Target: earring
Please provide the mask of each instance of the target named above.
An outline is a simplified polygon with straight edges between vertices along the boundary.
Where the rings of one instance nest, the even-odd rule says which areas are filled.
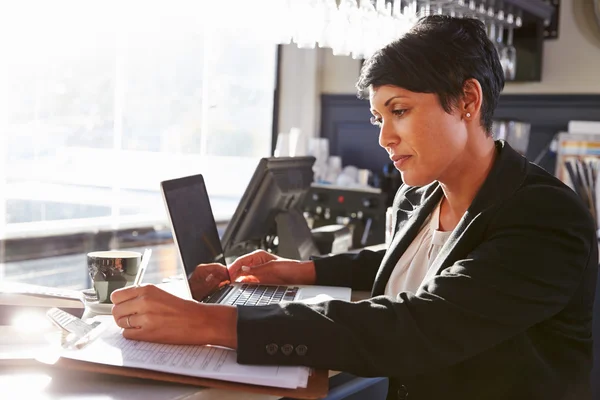
[[[471,114],[470,113],[466,113],[466,117],[469,118],[471,117]]]

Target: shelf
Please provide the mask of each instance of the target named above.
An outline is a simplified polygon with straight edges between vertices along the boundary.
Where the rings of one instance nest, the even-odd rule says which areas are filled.
[[[511,5],[524,11],[530,14],[543,20],[549,20],[554,12],[554,7],[550,4],[542,0],[503,0],[503,3],[507,5]]]

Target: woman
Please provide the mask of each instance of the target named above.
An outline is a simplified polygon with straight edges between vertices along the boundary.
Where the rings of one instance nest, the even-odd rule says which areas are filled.
[[[380,127],[379,140],[405,181],[394,199],[394,237],[388,251],[341,255],[305,262],[289,261],[261,251],[241,257],[228,268],[233,279],[251,279],[269,283],[338,285],[372,291],[372,299],[354,303],[333,300],[311,305],[295,303],[257,307],[232,307],[201,304],[176,298],[151,286],[124,289],[113,293],[114,317],[128,338],[160,342],[222,345],[236,349],[240,363],[298,365],[345,371],[362,376],[390,376],[390,398],[431,399],[589,399],[589,374],[591,367],[591,316],[598,258],[595,229],[591,216],[575,194],[554,177],[527,161],[504,142],[495,142],[491,135],[492,116],[504,81],[499,58],[480,21],[433,16],[422,19],[406,36],[385,47],[365,63],[357,86],[361,92],[368,91],[373,123]],[[207,292],[227,274],[224,265],[199,265],[195,278]],[[286,345],[286,351],[273,351]]]

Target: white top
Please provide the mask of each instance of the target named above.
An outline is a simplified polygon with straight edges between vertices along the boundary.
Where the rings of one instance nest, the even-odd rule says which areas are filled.
[[[391,274],[386,286],[384,295],[396,297],[400,292],[416,292],[420,286],[429,268],[433,263],[439,252],[450,236],[453,231],[448,231],[444,232],[439,230],[440,202],[426,221],[413,241],[402,255]]]

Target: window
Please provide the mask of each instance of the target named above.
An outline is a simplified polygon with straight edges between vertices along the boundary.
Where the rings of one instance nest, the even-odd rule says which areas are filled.
[[[197,173],[204,173],[217,220],[232,215],[259,158],[271,154],[274,91],[276,80],[276,45],[264,40],[249,25],[223,23],[222,12],[207,10],[204,2],[184,2],[153,9],[140,2],[115,3],[61,2],[37,2],[35,12],[19,5],[9,5],[7,29],[11,39],[2,42],[3,65],[0,70],[0,155],[0,240],[17,237],[88,231],[166,221],[166,215],[158,189],[160,180]],[[6,248],[0,245],[0,262]]]
[[[271,150],[276,54],[275,45],[252,39],[251,31],[206,25],[192,10],[127,16],[108,24],[109,12],[98,14],[80,6],[68,13],[53,9],[51,18],[46,13],[18,14],[11,27],[13,40],[3,52],[8,63],[3,72],[4,90],[7,100],[6,130],[1,148],[3,161],[2,233],[8,237],[14,232],[43,231],[51,227],[70,226],[77,228],[100,223],[105,219],[113,224],[131,220],[163,218],[164,210],[158,194],[158,183],[161,179],[199,172],[205,173],[211,195],[236,203],[259,157],[270,154]],[[214,213],[226,216],[230,208],[225,207]]]

